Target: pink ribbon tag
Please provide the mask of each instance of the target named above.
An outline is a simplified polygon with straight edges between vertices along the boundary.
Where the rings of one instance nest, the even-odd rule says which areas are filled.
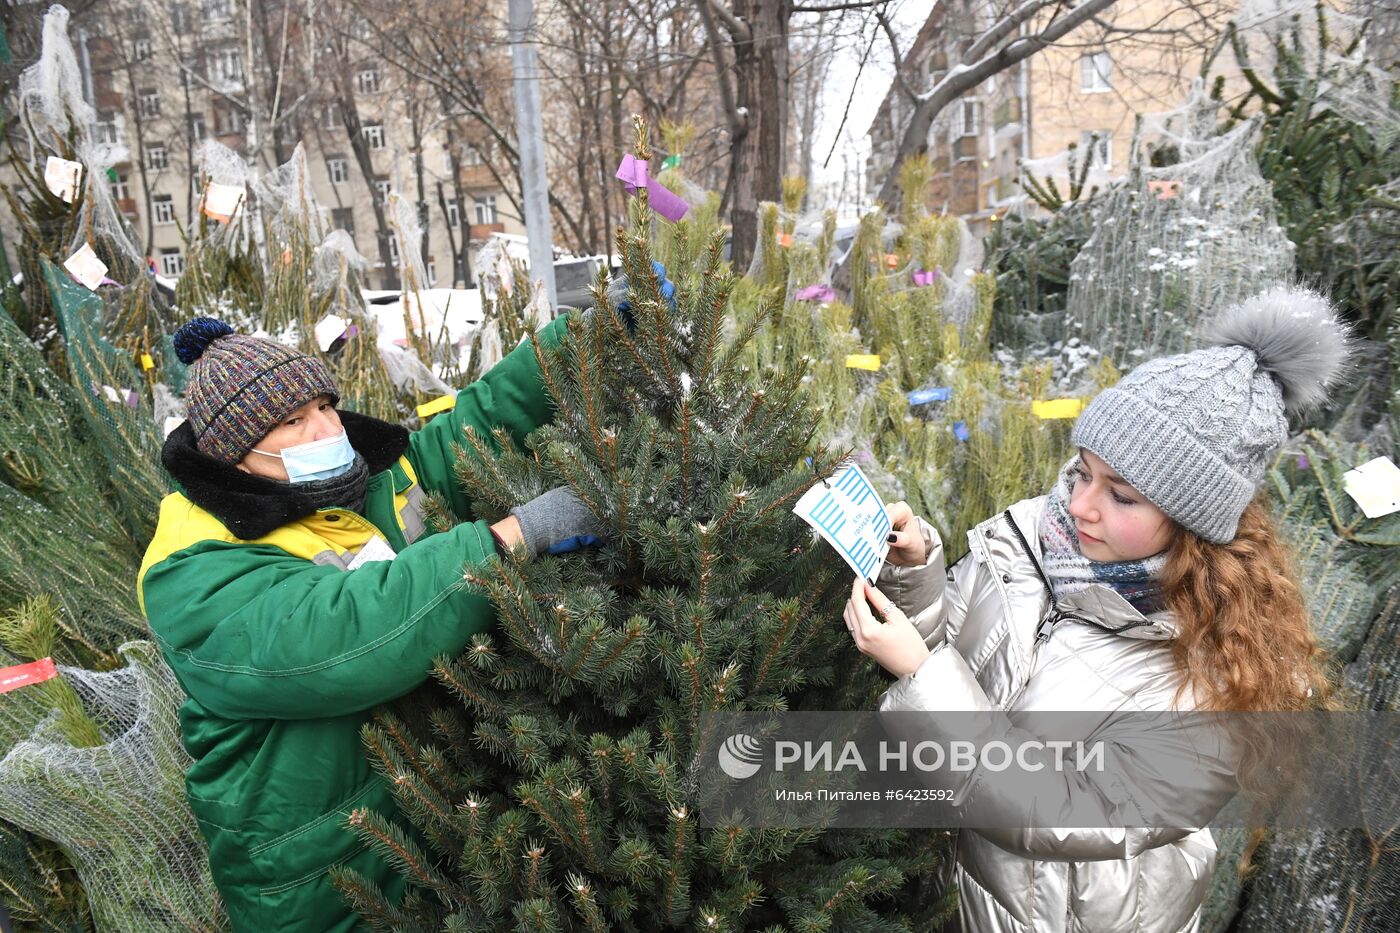
[[[837,299],[834,290],[831,286],[824,284],[815,284],[798,289],[795,294],[795,300],[804,301],[831,302]]]
[[[650,177],[648,161],[637,159],[629,153],[624,155],[615,177],[624,182],[629,192],[635,194],[638,189],[646,188],[649,196],[649,204],[655,211],[674,223],[680,221],[688,211],[688,205],[684,200]]]
[[[914,286],[927,286],[932,285],[938,276],[938,269],[928,271],[915,271],[912,273],[913,279]]]
[[[30,663],[0,669],[0,695],[19,688],[51,679],[59,675],[52,659],[47,657]]]

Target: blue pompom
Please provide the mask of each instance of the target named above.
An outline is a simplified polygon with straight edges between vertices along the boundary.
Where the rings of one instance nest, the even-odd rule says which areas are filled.
[[[182,325],[173,336],[173,344],[177,358],[186,365],[190,365],[200,358],[210,343],[217,339],[234,333],[233,329],[225,323],[214,318],[198,317]]]

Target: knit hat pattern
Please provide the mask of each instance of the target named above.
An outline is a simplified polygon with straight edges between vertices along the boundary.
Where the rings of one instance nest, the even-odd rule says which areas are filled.
[[[335,381],[323,361],[272,340],[237,334],[225,323],[209,318],[197,318],[183,325],[174,336],[176,355],[190,367],[186,395],[186,412],[200,452],[228,463],[237,463],[293,410],[323,394],[338,402],[340,393]]]
[[[1219,317],[1207,338],[1210,345],[1191,352],[1155,359],[1134,369],[1117,386],[1100,393],[1077,419],[1070,442],[1096,454],[1174,521],[1211,542],[1222,544],[1234,539],[1240,516],[1252,499],[1276,450],[1288,439],[1288,415],[1319,405],[1342,374],[1348,353],[1347,333],[1325,298],[1303,288],[1274,288],[1233,307]]]

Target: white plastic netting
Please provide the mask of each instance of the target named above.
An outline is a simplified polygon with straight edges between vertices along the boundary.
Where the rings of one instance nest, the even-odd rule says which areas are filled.
[[[191,762],[181,744],[177,712],[184,696],[153,643],[132,641],[118,649],[128,666],[103,673],[61,666],[58,672],[79,696],[84,710],[98,728],[105,743],[92,747],[74,747],[59,727],[57,713],[44,710],[30,687],[7,694],[0,708],[0,734],[11,748],[0,764],[0,818],[59,845],[72,861],[83,884],[98,931],[213,931],[227,929],[222,906],[209,872],[206,845],[186,802],[184,776]]]
[[[1141,117],[1135,134],[1128,177],[1096,200],[1094,232],[1072,263],[1063,339],[1077,336],[1121,364],[1193,347],[1202,321],[1221,309],[1273,285],[1287,282],[1293,268],[1293,247],[1276,220],[1271,186],[1261,176],[1253,153],[1259,124],[1252,119],[1217,137],[1214,133],[1217,103],[1205,96],[1198,83],[1185,103],[1174,111]]]
[[[366,305],[362,292],[356,283],[368,268],[369,262],[357,249],[348,231],[336,229],[327,234],[318,246],[313,257],[311,290],[314,295],[330,297],[330,311],[348,319],[358,319],[367,314]]]
[[[259,209],[263,214],[269,240],[273,244],[285,243],[300,235],[315,240],[320,239],[329,228],[329,211],[318,203],[310,178],[304,144],[298,143],[290,159],[272,171],[253,180],[253,190]]]
[[[256,180],[255,173],[242,155],[213,139],[207,139],[201,146],[199,152],[200,172],[199,177],[207,193],[209,184],[241,189],[245,192],[243,204],[227,223],[208,220],[203,225],[205,232],[204,239],[211,245],[234,254],[247,253],[256,249],[262,242],[263,232],[255,215],[257,203],[246,197],[246,193]]]
[[[1235,18],[1241,45],[1249,64],[1265,75],[1277,74],[1281,60],[1287,58],[1285,71],[1299,81],[1316,82],[1320,109],[1331,109],[1349,121],[1367,126],[1385,149],[1400,140],[1400,113],[1391,94],[1395,76],[1377,64],[1361,34],[1369,22],[1365,5],[1356,13],[1317,4],[1316,0],[1244,0]]]
[[[29,145],[29,163],[36,166],[46,154],[58,151],[71,137],[74,159],[83,165],[74,234],[59,260],[66,259],[89,241],[102,247],[102,257],[117,280],[128,283],[144,267],[143,258],[116,206],[107,173],[114,165],[132,160],[130,152],[118,140],[122,138],[119,125],[98,125],[97,115],[83,94],[83,78],[68,34],[69,12],[57,4],[46,12],[42,29],[42,48],[39,60],[19,75],[18,116]]]

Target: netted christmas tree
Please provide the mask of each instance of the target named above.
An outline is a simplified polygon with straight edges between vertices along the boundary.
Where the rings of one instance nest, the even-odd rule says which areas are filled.
[[[1079,336],[1121,365],[1195,348],[1203,322],[1219,310],[1273,285],[1287,282],[1293,268],[1293,246],[1277,223],[1271,187],[1262,177],[1254,157],[1259,121],[1247,121],[1220,136],[1215,133],[1218,105],[1198,86],[1180,107],[1170,112],[1140,116],[1134,135],[1128,177],[1096,200],[1094,233],[1072,262],[1063,339]]]
[[[700,715],[713,710],[870,709],[885,682],[851,647],[838,616],[850,586],[849,570],[790,511],[800,494],[835,469],[840,456],[810,443],[817,416],[800,394],[803,371],[749,373],[739,364],[744,347],[782,299],[775,299],[730,343],[722,336],[733,279],[721,260],[722,238],[711,239],[702,266],[668,270],[677,287],[672,311],[651,264],[650,213],[643,196],[618,248],[630,281],[635,330],[606,302],[607,278],[595,283],[595,311],[574,319],[562,348],[539,359],[558,418],[531,437],[531,451],[514,450],[507,435],[466,436],[459,473],[478,517],[490,520],[553,486],[568,485],[608,528],[609,546],[575,556],[514,559],[468,569],[469,582],[491,598],[500,619],[496,630],[476,636],[463,656],[438,660],[434,676],[457,700],[424,720],[383,714],[365,741],[417,832],[403,833],[381,814],[359,811],[350,818],[355,830],[394,861],[412,884],[403,906],[387,904],[365,880],[347,872],[337,879],[376,929],[653,930],[660,929],[923,930],[942,913],[929,880],[944,858],[942,836],[930,833],[701,828],[693,811]]]

